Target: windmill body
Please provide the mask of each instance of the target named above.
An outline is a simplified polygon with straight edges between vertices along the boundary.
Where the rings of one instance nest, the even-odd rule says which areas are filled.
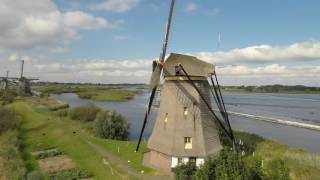
[[[199,94],[191,85],[186,76],[182,75],[177,69],[177,65],[181,64],[187,72],[205,99],[210,103],[210,86],[207,79],[214,71],[214,66],[198,59],[194,57],[178,54],[171,54],[165,62],[163,72],[164,78],[164,82],[161,88],[160,102],[160,106],[156,123],[148,143],[148,148],[150,152],[146,153],[144,159],[144,164],[154,168],[169,172],[174,168],[181,163],[185,163],[189,161],[195,161],[197,166],[203,164],[206,157],[218,153],[222,148],[219,137],[219,130],[214,118],[210,113],[208,108],[201,99]]]

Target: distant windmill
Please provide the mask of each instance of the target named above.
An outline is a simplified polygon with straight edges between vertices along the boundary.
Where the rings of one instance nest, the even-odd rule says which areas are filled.
[[[194,161],[198,167],[204,163],[206,157],[210,155],[217,154],[222,148],[220,134],[223,133],[234,145],[234,137],[225,108],[218,82],[216,77],[217,87],[212,76],[216,76],[214,65],[205,62],[191,56],[173,53],[165,60],[166,53],[172,20],[172,16],[176,0],[172,0],[167,28],[163,49],[159,62],[154,62],[153,72],[150,85],[152,89],[148,107],[143,124],[136,150],[138,151],[145,127],[149,119],[150,112],[161,75],[162,74],[164,78],[164,82],[161,88],[160,103],[157,120],[148,143],[149,152],[145,153],[144,160],[145,165],[164,171],[169,172],[181,163],[185,163],[189,161]],[[211,94],[214,99],[221,113],[222,121],[212,109]],[[214,88],[213,92],[208,81],[209,77]]]
[[[32,95],[30,84],[30,81],[36,80],[40,80],[37,78],[28,78],[24,77],[23,72],[24,74],[24,60],[22,60],[20,76],[19,81],[18,79],[17,94],[20,96],[27,96]]]
[[[17,85],[17,89],[16,90],[18,95],[21,96],[27,96],[32,95],[31,89],[30,86],[30,81],[37,80],[39,79],[37,78],[28,78],[24,77],[23,72],[24,74],[24,60],[21,61],[21,66],[20,77],[9,77],[9,73],[7,70],[7,74],[6,77],[0,77],[3,83],[2,84],[1,89],[4,90],[8,89],[9,85]]]
[[[0,82],[0,90],[7,90],[9,85],[9,76],[8,78],[9,74],[9,70],[8,72],[7,70],[6,75],[5,77],[0,77],[1,81]]]

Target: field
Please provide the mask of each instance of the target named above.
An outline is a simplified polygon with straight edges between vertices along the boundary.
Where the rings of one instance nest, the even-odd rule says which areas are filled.
[[[134,98],[136,94],[140,93],[141,91],[137,89],[132,89],[130,90],[122,86],[114,86],[100,85],[102,86],[94,85],[73,85],[55,84],[57,85],[39,86],[33,86],[33,90],[40,92],[44,94],[54,94],[71,93],[75,93],[81,98],[85,99],[89,99],[97,101],[108,102],[124,102],[130,100]]]
[[[142,143],[141,151],[134,153],[136,142],[128,141],[105,140],[95,137],[92,131],[92,122],[83,122],[70,120],[68,116],[64,117],[59,116],[54,112],[57,108],[51,108],[62,106],[58,102],[47,97],[32,97],[28,98],[21,98],[6,106],[13,108],[20,115],[22,124],[20,130],[10,130],[0,136],[0,174],[11,179],[17,179],[27,172],[40,172],[39,160],[32,153],[54,149],[62,150],[64,159],[71,159],[66,161],[72,161],[77,169],[84,170],[93,176],[94,179],[171,179],[173,176],[166,176],[142,165],[143,153],[147,151],[146,144]],[[238,132],[236,136],[238,140],[241,140],[250,145],[251,150],[254,154],[247,154],[249,157],[253,155],[263,159],[264,169],[269,170],[272,160],[280,159],[285,161],[290,171],[290,177],[293,179],[318,179],[320,176],[320,155],[309,153],[301,149],[294,149],[282,144],[276,142],[263,139],[257,136]]]
[[[142,161],[143,153],[147,146],[143,144],[140,152],[136,153],[134,151],[136,143],[134,142],[118,141],[104,140],[96,138],[87,130],[88,124],[84,124],[79,122],[70,120],[67,118],[62,118],[54,116],[51,112],[42,105],[36,104],[40,101],[32,99],[25,99],[24,101],[16,102],[11,105],[21,116],[23,120],[22,126],[23,148],[23,156],[28,171],[39,170],[39,166],[36,160],[31,154],[33,152],[54,148],[58,148],[67,154],[77,165],[80,169],[84,169],[93,174],[95,179],[139,179],[152,176],[155,172],[148,168],[142,166]],[[117,150],[118,146],[120,149],[119,154]],[[155,176],[154,178],[161,177],[159,176]]]

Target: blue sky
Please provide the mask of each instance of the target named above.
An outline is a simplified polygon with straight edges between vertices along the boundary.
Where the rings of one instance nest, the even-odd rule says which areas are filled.
[[[212,51],[217,49],[217,38],[220,31],[222,37],[221,50],[227,50],[255,45],[266,44],[284,45],[307,40],[320,38],[320,23],[317,23],[317,17],[320,17],[320,1],[306,1],[289,0],[255,1],[251,0],[243,1],[233,1],[235,0],[223,1],[208,0],[202,1],[198,0],[192,1],[178,0],[176,10],[173,32],[170,44],[170,51],[187,52]],[[125,21],[120,27],[110,30],[103,30],[84,32],[81,40],[75,42],[71,44],[72,51],[66,57],[79,58],[107,58],[118,59],[141,58],[153,58],[159,53],[162,41],[170,0],[142,0],[136,7],[125,13],[119,13],[89,10],[85,7],[95,2],[90,1],[90,4],[83,0],[63,1],[55,1],[59,9],[72,9],[76,2],[81,10],[89,12],[97,16],[101,16],[111,20],[116,21],[120,19]],[[113,39],[114,36],[127,36],[128,40],[117,42]],[[197,8],[192,12],[187,11],[186,8],[190,3],[196,4]],[[97,4],[101,1],[95,1]]]
[[[29,59],[29,73],[33,76],[43,76],[44,80],[57,81],[89,81],[110,83],[123,82],[146,82],[150,73],[148,68],[151,61],[159,56],[169,8],[170,0],[96,0],[92,1],[82,0],[35,0],[34,4],[27,4],[22,0],[13,1],[3,0],[0,5],[3,9],[0,20],[0,40],[1,44],[0,51],[3,65],[1,70],[15,67],[15,61],[22,58]],[[223,83],[236,85],[269,84],[279,83],[284,84],[295,84],[320,85],[313,77],[318,75],[320,71],[320,42],[320,24],[318,20],[320,16],[320,1],[314,0],[305,1],[299,0],[275,0],[261,1],[245,0],[241,1],[223,0],[177,0],[173,29],[168,52],[188,53],[222,67],[216,71],[221,72]],[[221,42],[218,49],[217,45],[219,32],[221,36]],[[297,73],[310,72],[303,78]],[[82,76],[74,76],[75,72],[82,72]],[[3,17],[12,17],[12,21]],[[130,72],[130,77],[123,72]],[[12,37],[18,38],[11,42]]]

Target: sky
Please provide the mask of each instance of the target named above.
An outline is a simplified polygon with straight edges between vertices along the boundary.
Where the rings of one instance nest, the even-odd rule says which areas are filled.
[[[158,58],[161,48],[170,4],[170,0],[35,0],[31,1],[19,0],[0,0],[0,76],[4,76],[8,70],[11,76],[18,76],[21,58],[25,60],[25,77],[38,77],[43,81],[66,82],[120,83],[148,83],[150,77],[152,61]],[[248,0],[177,0],[174,17],[172,33],[170,39],[168,52],[182,53],[195,56],[207,62],[215,64],[217,73],[222,85],[269,85],[274,84],[320,86],[320,0],[270,0],[266,1]]]

